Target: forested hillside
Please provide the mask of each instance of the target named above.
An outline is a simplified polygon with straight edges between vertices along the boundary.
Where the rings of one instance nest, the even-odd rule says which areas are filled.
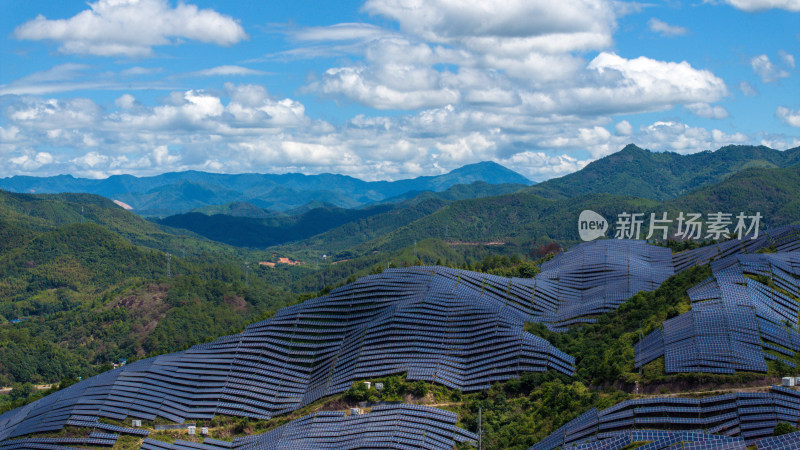
[[[718,183],[730,176],[750,168],[782,168],[800,164],[800,147],[781,151],[762,146],[728,146],[715,150],[683,155],[667,152],[652,152],[630,144],[620,151],[590,163],[580,171],[530,187],[527,191],[551,198],[573,197],[590,193],[606,193],[642,197],[657,200],[669,200],[688,193],[696,189]]]

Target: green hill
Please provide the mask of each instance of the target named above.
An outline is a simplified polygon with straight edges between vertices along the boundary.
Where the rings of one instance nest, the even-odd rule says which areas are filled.
[[[688,193],[697,188],[717,183],[734,174],[750,168],[779,168],[800,164],[800,147],[784,151],[780,151],[762,146],[727,146],[715,151],[708,151],[687,155],[668,152],[661,153],[651,152],[630,144],[618,152],[591,163],[580,171],[527,188],[528,192],[551,198],[568,198],[591,193],[607,193],[648,198],[656,200],[668,200]]]
[[[749,169],[730,177],[718,184],[700,189],[667,203],[668,207],[677,211],[710,212],[718,211],[735,214],[742,212],[752,213],[760,212],[764,218],[762,228],[800,223],[800,165],[776,169]]]
[[[201,213],[209,216],[213,215],[222,214],[236,217],[265,218],[274,216],[280,214],[265,210],[247,202],[231,202],[226,204],[204,206],[193,210],[191,212]]]
[[[6,222],[14,234],[19,237],[34,230],[45,231],[60,226],[79,223],[95,223],[121,236],[133,244],[175,254],[199,256],[206,253],[212,253],[237,258],[247,255],[247,251],[213,242],[185,230],[172,229],[146,220],[135,214],[125,210],[106,198],[91,194],[19,194],[0,190],[0,219]]]
[[[395,207],[391,205],[379,205],[361,209],[344,209],[336,207],[325,207],[315,208],[301,214],[262,218],[242,217],[222,214],[208,215],[196,212],[169,216],[159,221],[161,224],[176,228],[186,229],[216,241],[240,247],[260,248],[308,238],[340,225],[389,211]]]
[[[246,277],[241,250],[188,235],[176,235],[118,207],[110,201],[94,195],[66,194],[46,195],[12,194],[0,191],[0,319],[0,385],[5,386],[13,382],[56,382],[65,377],[88,376],[100,370],[106,363],[176,350],[239,330],[260,316],[287,304],[297,298],[255,271]],[[163,250],[176,251],[171,258]]]

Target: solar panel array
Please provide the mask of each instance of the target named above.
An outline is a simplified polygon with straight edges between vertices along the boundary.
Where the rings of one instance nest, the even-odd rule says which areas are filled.
[[[581,244],[545,263],[536,279],[509,278],[441,267],[418,267],[388,270],[381,274],[365,277],[321,297],[280,310],[273,318],[249,326],[244,332],[180,352],[139,361],[82,382],[26,406],[0,415],[0,444],[15,445],[12,438],[59,430],[68,424],[117,435],[127,431],[101,428],[96,419],[159,418],[181,423],[188,419],[209,419],[218,414],[264,419],[294,410],[327,395],[343,392],[358,380],[403,373],[411,380],[427,380],[465,391],[480,390],[525,372],[555,370],[572,376],[575,359],[522,329],[525,322],[540,322],[559,332],[572,325],[594,322],[596,316],[614,309],[638,291],[652,291],[674,272],[716,258],[718,277],[697,287],[697,300],[712,300],[673,324],[676,332],[650,336],[641,343],[641,362],[668,348],[679,367],[730,370],[757,365],[754,336],[768,336],[768,357],[777,358],[800,342],[796,334],[771,325],[778,318],[791,318],[796,312],[787,296],[769,287],[746,280],[747,300],[755,312],[750,315],[736,308],[746,300],[742,291],[719,286],[740,276],[734,267],[748,267],[751,272],[772,274],[775,284],[790,294],[798,289],[795,260],[770,259],[766,267],[760,258],[741,259],[736,265],[724,256],[744,254],[769,245],[785,251],[800,249],[800,231],[794,227],[766,232],[759,240],[724,243],[674,255],[667,248],[648,245],[644,241],[604,240]],[[734,357],[717,357],[729,349]]]
[[[636,366],[640,367],[660,357],[665,356],[665,368],[668,373],[690,372],[731,373],[738,371],[767,371],[766,360],[778,360],[794,368],[795,352],[800,351],[800,335],[797,330],[800,310],[797,299],[800,295],[800,252],[793,251],[770,254],[733,254],[711,263],[713,276],[688,291],[692,304],[690,311],[664,322],[662,326],[635,345]]]
[[[800,431],[779,436],[765,438],[757,442],[757,446],[758,450],[795,450],[800,448]]]
[[[150,439],[146,440],[142,448],[150,450],[219,449],[288,449],[299,450],[367,448],[392,448],[441,450],[451,450],[457,442],[477,441],[477,435],[456,427],[457,414],[426,406],[400,405],[375,406],[371,412],[359,415],[346,415],[340,412],[320,412],[303,417],[263,434],[237,438],[232,443],[206,439],[201,444],[179,440],[171,444]]]
[[[741,392],[702,398],[680,398],[672,397],[635,399],[625,401],[601,411],[593,409],[566,424],[532,447],[531,450],[549,450],[557,448],[601,449],[622,448],[634,442],[649,442],[638,449],[676,448],[671,446],[682,441],[684,448],[744,448],[748,445],[758,444],[758,448],[769,448],[773,431],[778,422],[785,421],[793,424],[800,420],[800,392],[779,386],[773,386],[769,392]],[[800,445],[800,432],[789,438],[795,445]]]
[[[668,449],[673,450],[683,449],[712,450],[747,450],[747,445],[742,438],[708,434],[701,432],[636,429],[604,434],[603,439],[566,446],[578,450],[620,450],[634,444],[648,443],[637,447],[637,449],[652,450]]]
[[[673,265],[676,273],[681,272],[693,266],[705,265],[713,261],[737,254],[753,253],[762,248],[774,247],[779,252],[791,252],[800,251],[800,226],[790,225],[760,232],[757,238],[753,239],[749,235],[741,239],[733,239],[719,243],[677,253],[673,257]]]
[[[533,321],[546,323],[553,330],[562,331],[571,325],[594,322],[596,316],[615,309],[633,295],[641,291],[652,291],[674,273],[671,251],[667,248],[650,245],[643,241],[625,240],[600,240],[581,244],[543,264],[541,273],[535,278],[533,309],[531,313]]]
[[[362,278],[325,296],[280,310],[273,318],[249,326],[244,332],[180,352],[142,360],[87,380],[22,408],[0,415],[0,441],[31,433],[59,430],[77,415],[122,420],[129,417],[150,420],[158,417],[180,423],[187,419],[209,419],[218,414],[263,419],[294,410],[327,395],[343,392],[355,381],[405,372],[408,379],[436,382],[465,391],[477,391],[526,372],[553,369],[572,376],[575,360],[540,338],[523,331],[526,315],[507,301],[506,292],[519,291],[508,278],[435,267],[420,267],[392,270]]]

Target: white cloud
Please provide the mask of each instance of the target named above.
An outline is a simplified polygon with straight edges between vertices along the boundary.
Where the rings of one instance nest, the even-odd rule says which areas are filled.
[[[9,162],[16,167],[16,169],[24,172],[28,172],[36,170],[44,166],[52,163],[54,159],[50,153],[46,152],[37,152],[29,151],[22,155],[9,159]]]
[[[739,89],[745,96],[752,97],[759,95],[759,92],[749,83],[745,81],[743,81],[738,84]]]
[[[124,94],[115,100],[115,105],[122,109],[132,109],[136,104],[136,98],[129,94]]]
[[[583,61],[572,53],[608,48],[613,42],[612,34],[616,24],[614,3],[607,0],[567,0],[556,3],[545,0],[437,0],[422,2],[415,0],[368,0],[363,9],[369,13],[397,20],[401,29],[409,35],[427,42],[446,45],[468,53],[472,64],[491,70],[496,70],[526,82],[547,83],[572,77],[584,65]]]
[[[161,89],[167,88],[159,81],[143,81],[133,80],[129,78],[158,72],[161,69],[146,69],[139,67],[135,67],[116,73],[108,71],[98,73],[96,67],[83,64],[65,63],[53,67],[49,69],[27,75],[0,86],[0,95],[12,94],[17,95],[39,95],[72,91],[77,90],[120,90]]]
[[[711,105],[707,103],[694,103],[686,105],[686,108],[699,117],[713,119],[723,119],[729,117],[728,111],[724,107],[716,105]]]
[[[647,7],[652,6],[652,4],[636,2],[637,1],[629,1],[615,0],[613,4],[615,11],[618,17],[621,17],[633,14],[642,12],[646,6]]]
[[[155,148],[152,153],[150,158],[152,162],[153,166],[160,168],[165,167],[169,168],[181,160],[181,155],[176,155],[170,154],[168,149],[166,145],[162,145]]]
[[[266,72],[235,65],[225,65],[187,73],[182,76],[201,76],[205,77],[212,76],[239,76],[260,75],[264,75]]]
[[[432,67],[435,63],[457,60],[464,57],[456,52],[420,43],[412,43],[405,39],[392,37],[378,40],[370,44],[365,53],[366,63],[349,67],[332,68],[325,71],[320,80],[311,83],[307,89],[326,95],[343,95],[360,103],[379,109],[415,109],[440,106],[460,102],[461,93],[457,86],[460,82],[454,74],[447,72],[440,72]],[[474,81],[468,76],[465,81],[469,82]]]
[[[353,40],[362,41],[367,41],[376,39],[393,33],[380,27],[374,25],[363,23],[341,23],[329,26],[309,27],[291,30],[288,33],[291,38],[301,41],[349,41]]]
[[[728,134],[716,129],[710,131],[700,127],[692,127],[682,123],[671,121],[658,121],[641,129],[638,138],[640,145],[647,148],[668,150],[683,154],[688,154],[708,150],[714,150],[726,145],[747,143],[752,141],[749,137],[741,133]]]
[[[432,42],[453,43],[458,41],[471,48],[485,48],[486,41],[507,40],[512,41],[516,52],[536,50],[543,51],[550,49],[555,38],[565,41],[572,50],[579,49],[583,50],[607,45],[611,40],[611,32],[616,23],[613,3],[602,0],[567,0],[556,3],[544,0],[434,0],[422,2],[417,0],[368,0],[364,6],[364,11],[397,20],[404,31]]]
[[[686,62],[663,62],[644,57],[633,59],[626,59],[615,54],[602,52],[587,67],[595,73],[597,85],[593,87],[579,88],[570,93],[571,101],[575,108],[594,109],[613,113],[655,110],[679,104],[717,101],[728,94],[725,82],[709,71],[696,69]]]
[[[64,100],[50,99],[45,100],[34,97],[24,97],[8,105],[5,111],[7,117],[18,124],[23,124],[27,127],[43,130],[50,130],[58,128],[78,128],[90,126],[95,124],[103,109],[89,99],[77,98]]]
[[[149,75],[159,73],[163,71],[163,69],[159,67],[147,67],[135,66],[124,70],[120,72],[121,75],[126,76],[136,76]]]
[[[90,168],[94,168],[109,161],[110,158],[106,155],[101,154],[95,151],[86,153],[82,156],[72,159],[71,162]]]
[[[607,0],[569,0],[555,4],[544,0],[484,1],[452,0],[368,0],[363,8],[366,12],[396,20],[405,34],[390,33],[380,28],[353,24],[305,29],[296,33],[299,40],[318,42],[349,40],[360,40],[364,59],[348,65],[330,68],[310,81],[304,90],[335,98],[341,97],[375,109],[417,110],[452,105],[487,112],[502,110],[508,113],[536,115],[545,120],[552,115],[569,115],[597,119],[600,115],[663,110],[682,104],[713,103],[727,95],[726,83],[709,71],[696,69],[686,62],[666,62],[643,57],[628,59],[603,50],[589,63],[584,58],[584,51],[605,49],[611,46],[619,5]],[[718,118],[724,113],[721,107],[709,107]]]
[[[579,160],[566,154],[558,155],[549,155],[544,152],[525,151],[515,154],[511,157],[498,160],[497,162],[513,170],[526,175],[531,179],[538,180],[544,180],[565,175],[581,169],[587,165],[592,160]]]
[[[667,37],[674,37],[686,35],[688,33],[688,29],[684,27],[672,25],[655,18],[651,18],[648,22],[648,26],[651,31]]]
[[[633,126],[626,120],[618,122],[615,126],[615,134],[619,136],[630,136],[633,132]]]
[[[48,40],[60,42],[60,52],[92,55],[138,57],[151,55],[153,46],[174,44],[186,39],[228,46],[247,38],[244,29],[232,18],[208,9],[199,9],[194,5],[180,3],[173,9],[166,0],[100,0],[89,4],[90,8],[69,19],[50,20],[41,15],[15,29],[14,38],[29,40]]]
[[[780,50],[779,55],[784,65],[792,69],[796,68],[795,67],[795,60],[793,55],[788,53],[784,50]]]
[[[767,83],[774,82],[778,80],[789,76],[789,72],[776,66],[776,65],[772,63],[767,55],[764,54],[751,58],[750,63],[755,73],[761,78],[762,82]]]
[[[794,111],[782,106],[779,106],[776,111],[776,115],[781,121],[790,126],[795,127],[800,127],[800,111]]]
[[[325,72],[322,83],[316,89],[325,94],[341,94],[368,106],[379,109],[415,109],[438,106],[460,102],[460,94],[457,90],[441,85],[434,71],[407,66],[399,66],[391,67],[394,71],[396,86],[387,85],[379,82],[366,66],[329,69]],[[405,87],[399,81],[403,76],[407,76],[410,83]]]
[[[752,12],[764,11],[770,9],[782,9],[795,12],[800,11],[800,0],[723,0],[727,3],[743,11]]]

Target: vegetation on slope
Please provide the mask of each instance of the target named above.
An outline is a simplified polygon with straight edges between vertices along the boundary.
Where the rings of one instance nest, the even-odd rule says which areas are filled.
[[[297,296],[268,283],[257,268],[247,277],[238,250],[198,238],[167,233],[101,197],[75,194],[43,195],[10,194],[0,191],[0,208],[4,239],[0,252],[0,387],[16,383],[53,383],[67,377],[90,376],[106,364],[151,354],[173,351],[239,330],[256,319],[293,301]],[[180,251],[172,257],[157,249],[136,245],[130,241],[158,243]],[[182,244],[195,244],[184,253]]]
[[[591,163],[580,171],[530,187],[526,191],[550,198],[570,198],[591,193],[606,193],[647,198],[657,200],[669,200],[688,193],[696,189],[718,183],[743,170],[754,168],[779,168],[800,164],[800,147],[781,151],[762,146],[728,146],[712,152],[708,151],[685,155],[668,152],[651,152],[630,144],[620,151]]]
[[[197,212],[175,215],[164,218],[158,222],[171,227],[186,229],[216,241],[240,247],[261,248],[298,240],[313,236],[343,224],[386,212],[394,208],[390,204],[360,209],[345,209],[333,207],[325,207],[315,208],[299,215],[262,218],[242,217],[222,214],[208,215]]]

